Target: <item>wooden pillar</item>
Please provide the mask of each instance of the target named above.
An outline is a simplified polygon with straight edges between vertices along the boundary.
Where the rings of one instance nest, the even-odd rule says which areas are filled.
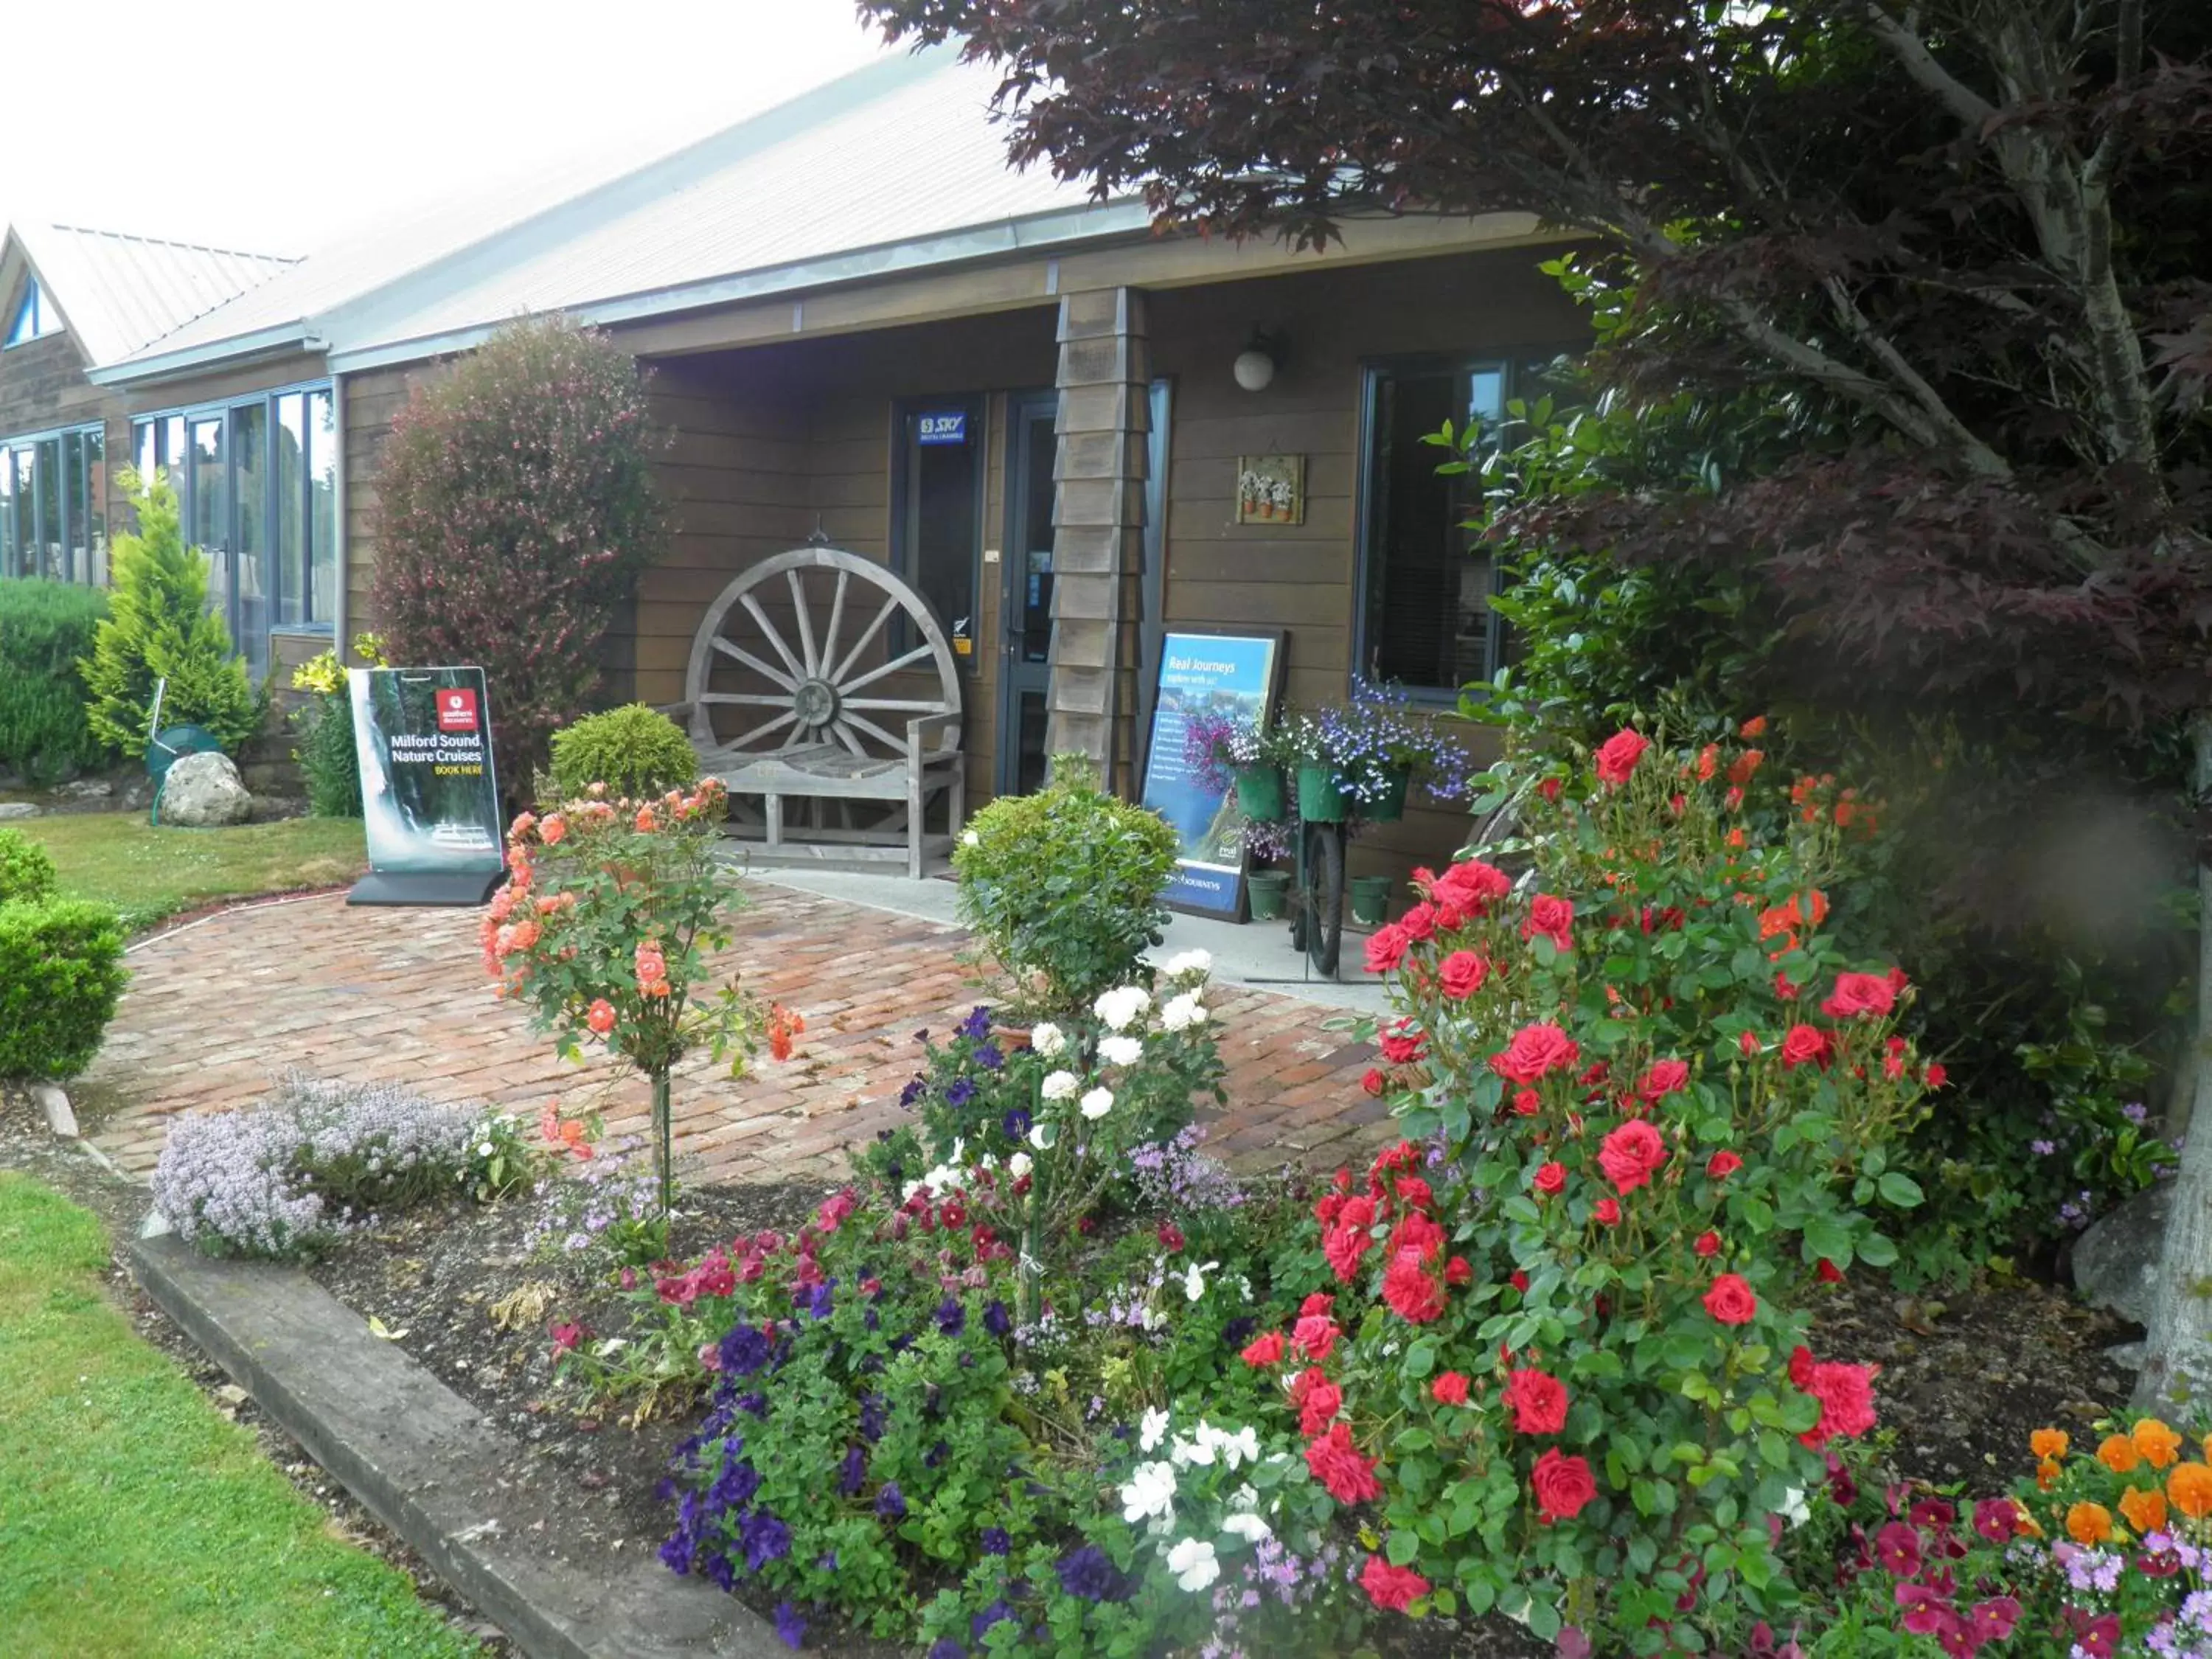
[[[1124,288],[1072,293],[1062,298],[1059,321],[1058,399],[1055,469],[1054,623],[1048,701],[1048,749],[1053,755],[1077,752],[1091,757],[1107,787],[1133,795],[1137,781],[1127,775],[1133,744],[1147,450],[1149,364],[1141,292]]]

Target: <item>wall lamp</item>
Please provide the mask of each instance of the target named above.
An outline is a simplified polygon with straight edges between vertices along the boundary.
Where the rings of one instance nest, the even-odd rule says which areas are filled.
[[[1237,384],[1246,392],[1259,392],[1270,385],[1286,355],[1286,343],[1280,335],[1266,332],[1255,327],[1245,349],[1235,359],[1232,371]]]

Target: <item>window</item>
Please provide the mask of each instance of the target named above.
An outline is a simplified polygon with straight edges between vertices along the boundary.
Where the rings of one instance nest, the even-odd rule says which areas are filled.
[[[1508,400],[1536,392],[1536,382],[1551,362],[1432,358],[1372,365],[1367,371],[1363,418],[1363,502],[1359,552],[1360,590],[1354,659],[1366,678],[1400,684],[1415,693],[1455,697],[1464,685],[1490,678],[1503,659],[1503,624],[1489,604],[1498,580],[1492,559],[1462,526],[1473,512],[1469,479],[1437,475],[1448,452],[1422,441],[1450,421],[1457,430],[1474,421],[1493,432],[1504,422]]]
[[[899,406],[900,458],[895,481],[893,568],[928,600],[963,667],[975,670],[984,494],[985,403],[981,397],[947,397]],[[893,641],[900,652],[917,642]]]
[[[266,670],[270,629],[327,629],[334,621],[337,600],[337,491],[338,455],[334,398],[327,386],[285,388],[223,406],[144,417],[133,423],[133,452],[142,474],[164,469],[179,495],[186,535],[211,561],[210,601],[226,619],[235,644],[258,675]]]
[[[107,488],[104,427],[93,425],[0,440],[0,577],[33,577],[95,584],[105,583],[107,574],[106,501]]]
[[[40,285],[34,278],[27,284],[10,325],[4,343],[5,347],[12,348],[61,331],[60,319],[44,300]]]

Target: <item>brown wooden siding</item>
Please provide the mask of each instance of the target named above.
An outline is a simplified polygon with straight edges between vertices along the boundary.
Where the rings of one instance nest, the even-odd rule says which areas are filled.
[[[1273,626],[1289,630],[1285,696],[1310,706],[1340,700],[1349,689],[1354,611],[1363,365],[1371,358],[1430,352],[1508,352],[1557,347],[1583,337],[1582,317],[1536,266],[1549,250],[1518,249],[1159,291],[1149,296],[1153,372],[1175,379],[1164,600],[1167,625]],[[1353,844],[1352,872],[1405,876],[1416,863],[1439,864],[1466,840],[1468,824],[1463,811],[1413,808],[1401,824],[1377,826]],[[1235,524],[1232,483],[1237,457],[1280,453],[1306,458],[1305,522],[1292,527]],[[1257,394],[1237,386],[1230,366],[1255,326],[1288,342],[1273,384]],[[1469,726],[1470,748],[1487,753],[1491,733]]]

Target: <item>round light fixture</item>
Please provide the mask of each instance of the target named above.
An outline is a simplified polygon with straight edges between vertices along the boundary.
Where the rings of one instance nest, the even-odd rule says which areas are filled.
[[[1236,382],[1242,389],[1254,392],[1262,391],[1273,381],[1276,370],[1276,363],[1273,356],[1265,349],[1254,346],[1242,352],[1234,362],[1233,373]]]

